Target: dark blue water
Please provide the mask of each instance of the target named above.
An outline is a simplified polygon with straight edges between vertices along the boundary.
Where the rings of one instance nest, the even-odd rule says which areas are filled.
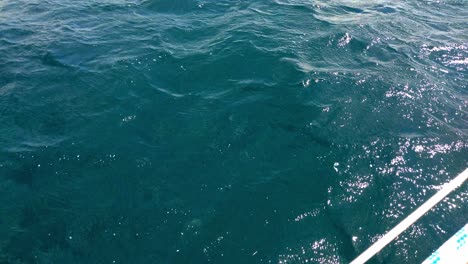
[[[75,1],[53,0],[0,0],[0,263],[348,263],[439,189],[439,185],[448,181],[467,167],[468,155],[468,2],[416,0],[405,1],[205,0],[91,0]],[[467,222],[468,188],[465,184],[373,259],[373,263],[419,263]]]

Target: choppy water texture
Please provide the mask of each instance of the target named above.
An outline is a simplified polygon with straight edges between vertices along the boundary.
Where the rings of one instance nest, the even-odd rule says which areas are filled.
[[[76,1],[54,0],[0,0],[0,263],[347,263],[439,189],[439,185],[458,175],[467,165],[468,3],[464,1],[408,1],[202,0],[92,0]],[[468,191],[466,184],[374,258],[372,263],[416,263],[421,261],[466,223]]]

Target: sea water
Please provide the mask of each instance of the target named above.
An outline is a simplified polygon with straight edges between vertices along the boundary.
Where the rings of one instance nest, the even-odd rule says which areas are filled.
[[[468,112],[468,3],[463,0],[354,1],[350,0],[99,0],[0,0],[0,263],[348,263],[467,166]],[[420,263],[467,222],[467,185],[457,190],[373,259],[373,263]]]

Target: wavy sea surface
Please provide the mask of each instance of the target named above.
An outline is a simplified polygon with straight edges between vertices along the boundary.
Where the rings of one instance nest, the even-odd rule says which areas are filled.
[[[461,0],[356,1],[352,0],[82,0],[0,0],[0,263],[348,263],[465,168],[468,163],[468,2]],[[468,188],[466,183],[375,257],[372,263],[420,263],[467,222]]]

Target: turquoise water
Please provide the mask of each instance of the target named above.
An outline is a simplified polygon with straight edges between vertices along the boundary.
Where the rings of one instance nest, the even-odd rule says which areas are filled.
[[[0,263],[348,263],[375,240],[438,190],[438,186],[467,168],[468,111],[468,5],[466,1],[408,1],[202,0],[91,0],[75,1],[53,0],[0,0]],[[372,263],[419,263],[466,223],[468,191],[466,184],[384,250]]]

